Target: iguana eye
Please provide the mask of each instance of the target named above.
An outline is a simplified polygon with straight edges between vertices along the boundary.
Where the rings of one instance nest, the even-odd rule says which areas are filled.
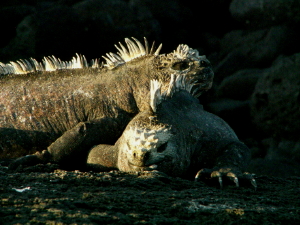
[[[207,61],[201,60],[200,63],[201,67],[205,67],[209,66],[209,63]]]
[[[189,66],[188,62],[177,62],[173,64],[171,68],[175,70],[184,70],[188,68],[189,68]]]

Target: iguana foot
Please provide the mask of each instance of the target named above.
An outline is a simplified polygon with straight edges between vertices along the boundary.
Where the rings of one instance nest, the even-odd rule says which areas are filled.
[[[33,166],[39,164],[44,164],[50,161],[50,153],[46,150],[41,151],[43,152],[36,152],[35,154],[31,155],[27,155],[23,157],[18,158],[9,164],[8,168],[10,169],[8,170],[16,170],[19,166],[26,167]]]
[[[250,180],[251,185],[253,186],[255,190],[257,189],[257,185],[255,180],[253,176],[255,175],[247,172],[242,173],[237,171],[233,171],[233,170],[229,168],[209,169],[205,168],[203,169],[202,169],[197,173],[195,177],[195,181],[197,181],[201,179],[213,179],[217,178],[218,182],[219,182],[220,188],[223,188],[223,181],[224,177],[225,179],[233,181],[235,183],[236,187],[239,187],[239,180],[246,180],[248,183]]]

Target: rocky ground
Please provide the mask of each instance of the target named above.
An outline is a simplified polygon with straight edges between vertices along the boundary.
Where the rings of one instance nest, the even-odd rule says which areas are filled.
[[[258,191],[245,184],[238,188],[228,184],[222,191],[215,185],[211,185],[167,177],[161,174],[90,173],[59,171],[55,165],[37,166],[11,173],[4,167],[5,163],[0,166],[1,185],[0,224],[118,224],[251,224],[299,224],[300,142],[299,138],[300,126],[300,78],[299,74],[300,58],[299,30],[300,20],[300,2],[296,0],[200,0],[200,6],[195,7],[194,0],[49,0],[2,0],[0,7],[1,35],[0,50],[0,62],[7,63],[12,60],[24,59],[32,57],[40,61],[43,56],[55,55],[63,60],[69,60],[77,53],[85,55],[88,60],[98,58],[108,52],[116,52],[114,45],[126,37],[147,38],[150,42],[163,43],[162,53],[173,51],[179,44],[183,43],[197,49],[211,61],[215,72],[214,84],[211,90],[199,98],[205,109],[220,116],[230,124],[239,136],[251,149],[253,158],[247,171],[257,174]],[[25,190],[20,193],[16,189]]]
[[[0,224],[144,224],[300,224],[300,201],[299,197],[300,183],[300,177],[281,178],[266,176],[256,176],[258,187],[256,191],[249,183],[241,183],[241,187],[237,188],[229,182],[221,189],[214,183],[195,182],[176,178],[172,178],[160,173],[137,173],[132,174],[115,171],[100,173],[72,171],[70,172],[57,169],[57,166],[48,164],[35,166],[13,173],[8,172],[4,167],[0,167],[0,191],[1,195]]]

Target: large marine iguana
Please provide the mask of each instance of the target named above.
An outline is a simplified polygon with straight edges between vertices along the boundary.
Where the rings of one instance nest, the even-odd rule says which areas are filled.
[[[88,168],[95,170],[106,170],[117,169],[128,172],[137,171],[146,171],[157,170],[165,173],[171,176],[185,178],[189,179],[193,178],[198,179],[201,177],[218,179],[221,187],[223,182],[224,177],[234,181],[237,187],[239,184],[238,178],[249,180],[256,189],[256,182],[252,174],[244,173],[250,159],[250,151],[246,145],[239,140],[235,133],[226,122],[217,116],[204,110],[202,106],[192,94],[194,83],[180,75],[172,77],[170,84],[166,89],[165,85],[157,81],[151,81],[151,97],[149,109],[141,112],[133,118],[127,126],[122,135],[114,145],[102,145],[94,146],[89,153],[87,161]]]
[[[71,62],[65,62],[53,57],[44,57],[44,64],[40,63],[33,59],[13,62],[6,64],[0,63],[0,95],[0,158],[14,158],[29,154],[46,149],[51,153],[55,153],[55,149],[60,148],[60,154],[54,159],[66,165],[70,162],[75,163],[79,158],[77,153],[75,158],[71,158],[70,153],[80,152],[84,155],[83,149],[89,149],[96,144],[112,144],[119,138],[129,121],[138,113],[145,110],[148,103],[150,79],[156,79],[164,83],[168,83],[172,74],[183,75],[196,80],[198,94],[210,88],[212,84],[213,74],[211,66],[205,56],[199,56],[198,51],[190,48],[186,45],[179,45],[175,51],[169,54],[159,54],[161,45],[155,50],[153,46],[149,48],[146,38],[144,46],[135,38],[125,40],[127,48],[122,45],[117,46],[118,54],[110,53],[105,55],[106,64],[101,66],[96,59],[89,66],[84,56],[77,55]]]

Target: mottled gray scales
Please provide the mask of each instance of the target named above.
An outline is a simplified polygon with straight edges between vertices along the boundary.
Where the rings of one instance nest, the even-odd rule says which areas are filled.
[[[67,147],[70,133],[74,136],[78,135],[78,139],[82,141],[76,145],[69,143],[75,151],[68,151],[70,158],[78,153],[86,155],[89,148],[96,144],[112,144],[120,137],[127,124],[136,114],[149,108],[148,104],[150,80],[155,78],[164,84],[168,84],[171,78],[171,74],[182,75],[197,81],[199,94],[211,87],[213,76],[212,68],[205,56],[199,56],[198,51],[190,48],[186,45],[180,45],[171,54],[159,54],[161,45],[157,48],[149,47],[146,38],[143,46],[137,39],[125,39],[126,45],[121,44],[116,48],[120,51],[116,54],[112,53],[106,54],[106,63],[100,63],[96,59],[89,64],[84,56],[78,55],[69,61],[63,61],[53,56],[44,58],[42,64],[34,59],[17,61],[6,64],[0,62],[0,158],[12,158],[21,156],[46,149],[53,142],[52,146],[61,146],[62,150]],[[82,126],[86,129],[84,133],[85,139],[77,128]],[[60,150],[52,147],[48,150],[55,155]]]
[[[223,185],[223,178],[231,179],[239,187],[239,178],[248,180],[256,189],[256,183],[251,174],[244,172],[250,159],[250,151],[237,137],[233,130],[229,127],[227,123],[220,118],[204,110],[201,104],[190,93],[194,85],[191,81],[187,82],[186,78],[181,76],[172,76],[170,85],[167,87],[156,81],[152,81],[151,86],[151,95],[150,102],[151,108],[147,111],[141,112],[131,120],[122,135],[116,143],[109,148],[107,145],[99,145],[92,148],[89,154],[87,162],[88,167],[95,170],[103,170],[111,168],[117,168],[122,171],[130,172],[135,171],[148,171],[157,170],[172,176],[191,179],[200,177],[217,178],[221,186]],[[119,155],[105,160],[103,156],[109,153]]]

